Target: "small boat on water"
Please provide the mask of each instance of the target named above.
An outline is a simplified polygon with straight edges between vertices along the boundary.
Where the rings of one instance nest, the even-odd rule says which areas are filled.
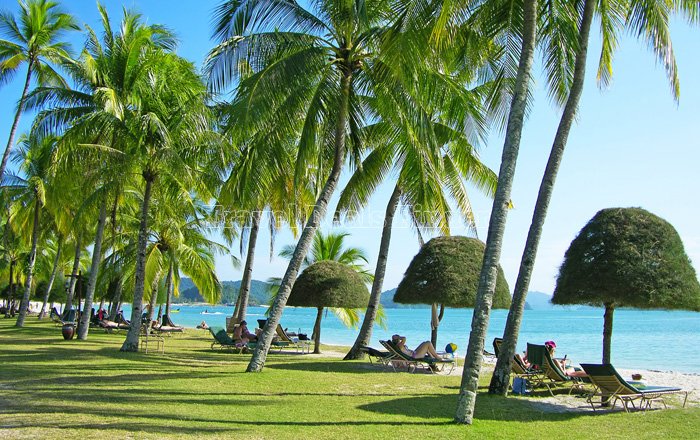
[[[180,311],[180,309],[179,308],[171,310],[171,313],[179,313]]]

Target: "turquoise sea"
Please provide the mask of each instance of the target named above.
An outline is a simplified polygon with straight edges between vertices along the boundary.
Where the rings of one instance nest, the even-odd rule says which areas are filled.
[[[616,367],[675,371],[700,374],[700,313],[675,311],[642,311],[630,309],[617,309],[614,314],[612,361]],[[523,352],[527,342],[540,343],[550,339],[556,342],[558,356],[567,355],[574,363],[587,362],[600,362],[602,355],[603,310],[589,308],[573,309],[556,307],[548,310],[526,310],[517,348]],[[407,345],[412,347],[430,338],[430,309],[391,308],[385,309],[388,320],[388,330],[375,326],[372,338],[372,346],[379,348],[378,340],[389,338],[394,332],[407,336]],[[439,330],[438,350],[451,342],[457,344],[459,356],[465,356],[472,313],[472,309],[447,309]],[[210,306],[174,305],[172,319],[177,324],[192,328],[204,320],[210,325],[225,326],[225,317],[232,314],[233,306]],[[321,339],[323,343],[351,346],[359,330],[344,327],[333,313],[329,312],[323,317]],[[290,331],[311,333],[316,314],[316,309],[286,307],[281,324]],[[493,338],[502,335],[507,314],[506,310],[493,310],[491,316],[486,349],[490,351]],[[249,307],[247,320],[251,329],[257,324],[255,319],[264,319],[265,307]],[[129,317],[128,307],[123,311]]]

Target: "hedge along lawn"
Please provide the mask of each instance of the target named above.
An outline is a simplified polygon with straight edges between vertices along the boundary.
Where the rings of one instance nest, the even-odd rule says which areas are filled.
[[[674,409],[628,414],[621,413],[603,414],[572,412],[562,413],[542,412],[547,403],[533,404],[531,399],[490,397],[485,392],[489,377],[482,377],[483,393],[477,400],[476,421],[471,427],[452,424],[460,377],[386,372],[370,367],[366,361],[352,361],[297,354],[270,354],[264,372],[257,374],[244,373],[250,356],[210,350],[210,334],[194,330],[166,340],[166,354],[122,353],[118,351],[125,335],[91,330],[88,341],[63,341],[60,329],[47,321],[39,322],[32,316],[21,330],[13,327],[15,319],[0,319],[0,438],[192,438],[462,438],[466,437],[517,438],[539,436],[569,438],[654,438],[663,437],[694,438],[700,426],[700,408]]]

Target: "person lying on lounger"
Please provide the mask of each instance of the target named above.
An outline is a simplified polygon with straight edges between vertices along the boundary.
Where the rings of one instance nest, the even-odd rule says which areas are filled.
[[[257,336],[249,331],[247,326],[247,322],[244,320],[234,329],[233,334],[233,339],[238,342],[239,341],[246,343],[253,341],[257,341]]]
[[[433,345],[430,341],[425,341],[418,345],[415,350],[409,349],[406,345],[406,337],[396,334],[392,336],[392,342],[404,353],[414,358],[421,358],[427,356],[437,359],[442,359],[442,357],[438,354]]]

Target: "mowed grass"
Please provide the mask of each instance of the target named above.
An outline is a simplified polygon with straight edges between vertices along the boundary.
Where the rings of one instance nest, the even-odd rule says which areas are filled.
[[[32,316],[24,329],[14,328],[14,319],[0,319],[0,438],[198,438],[336,438],[552,438],[696,438],[700,430],[700,408],[674,409],[634,413],[549,412],[545,400],[491,397],[485,394],[488,377],[483,377],[473,426],[454,425],[453,420],[460,377],[386,372],[369,366],[366,361],[349,362],[338,359],[291,354],[269,354],[264,372],[257,374],[244,373],[250,356],[210,350],[210,335],[200,330],[167,339],[165,354],[119,353],[125,334],[109,334],[91,329],[88,341],[63,341],[58,327],[47,321],[39,322]]]

